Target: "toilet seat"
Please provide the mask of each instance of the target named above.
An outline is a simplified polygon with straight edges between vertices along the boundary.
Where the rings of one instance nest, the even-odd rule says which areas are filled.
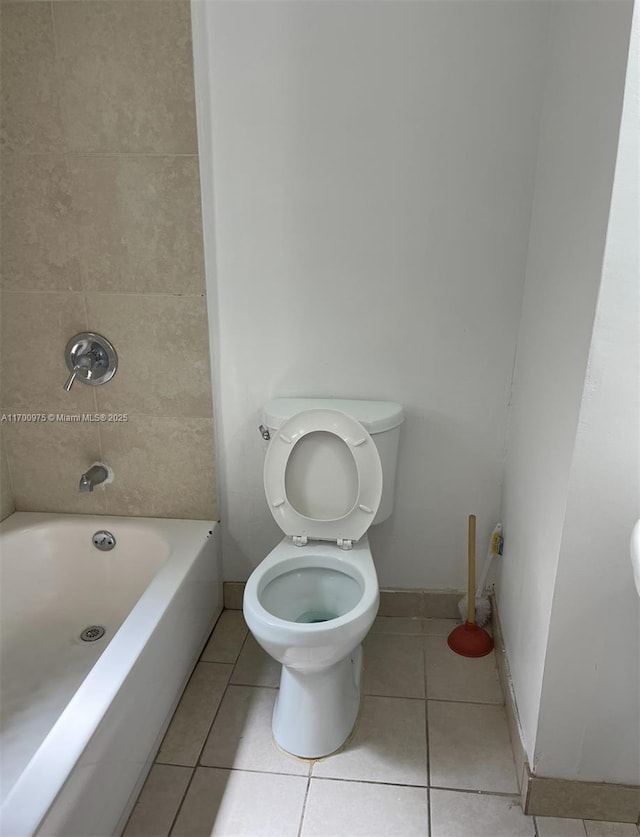
[[[279,429],[272,439],[266,455],[264,467],[264,485],[266,497],[273,517],[285,534],[291,536],[296,545],[303,546],[310,539],[333,541],[346,550],[368,530],[378,509],[382,493],[382,467],[377,449],[370,435],[358,421],[344,413],[328,409],[312,409],[301,412],[287,420]],[[357,476],[357,482],[352,505],[346,513],[338,517],[327,519],[304,515],[295,508],[287,495],[286,484],[287,466],[296,447],[307,437],[315,433],[330,434],[342,442],[352,458]]]

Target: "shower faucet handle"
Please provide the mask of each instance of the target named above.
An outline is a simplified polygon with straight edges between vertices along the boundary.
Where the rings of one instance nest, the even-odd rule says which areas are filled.
[[[99,361],[89,352],[77,356],[70,375],[64,385],[64,391],[69,392],[79,372],[84,370],[85,376],[84,381],[88,382],[92,375],[92,371]]]
[[[104,336],[91,332],[85,332],[75,335],[68,343],[65,350],[65,358],[70,374],[63,387],[66,392],[70,391],[76,378],[83,383],[95,386],[105,383],[111,379],[116,372],[118,361],[117,355],[112,344]]]
[[[79,365],[76,365],[68,378],[64,385],[64,389],[67,393],[71,390],[72,386],[77,375],[81,368]]]

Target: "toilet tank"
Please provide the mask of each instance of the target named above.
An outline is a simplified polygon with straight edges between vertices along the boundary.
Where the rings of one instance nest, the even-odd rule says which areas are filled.
[[[275,398],[266,403],[263,409],[263,423],[269,430],[272,435],[291,417],[306,410],[317,409],[330,409],[337,410],[354,418],[364,427],[371,436],[379,453],[383,474],[383,486],[380,504],[372,525],[382,522],[390,516],[393,506],[397,456],[400,428],[404,420],[403,406],[395,402],[331,398],[320,398],[302,397],[300,398]]]

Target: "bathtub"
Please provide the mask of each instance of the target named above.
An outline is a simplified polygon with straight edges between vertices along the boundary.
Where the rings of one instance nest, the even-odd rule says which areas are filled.
[[[2,837],[118,835],[122,830],[183,689],[223,604],[218,525],[203,521],[40,514],[17,512],[0,525],[0,678],[2,687],[0,741],[2,767],[0,825]],[[99,530],[109,530],[117,540],[111,551],[98,551],[91,538]],[[105,629],[104,637],[87,643],[79,637],[85,629],[97,626]]]

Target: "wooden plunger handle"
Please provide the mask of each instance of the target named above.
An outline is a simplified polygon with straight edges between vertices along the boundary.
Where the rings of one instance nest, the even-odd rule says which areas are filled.
[[[468,616],[467,621],[471,624],[475,624],[475,588],[476,584],[475,577],[475,558],[476,536],[476,515],[469,515],[468,522]]]

